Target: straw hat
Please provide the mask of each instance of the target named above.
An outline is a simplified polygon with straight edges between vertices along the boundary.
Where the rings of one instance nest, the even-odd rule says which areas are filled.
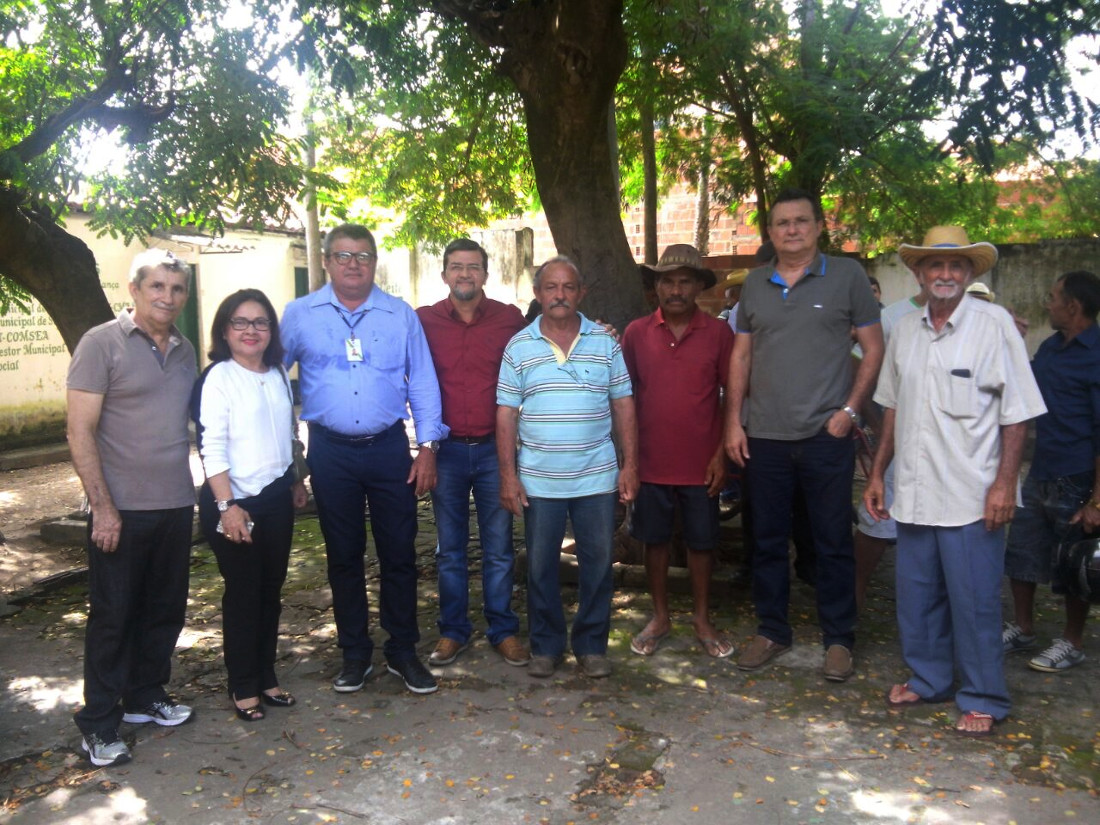
[[[991,270],[998,260],[997,248],[987,242],[970,243],[964,228],[956,226],[935,226],[928,231],[921,246],[901,244],[897,252],[909,269],[914,269],[923,258],[936,254],[948,254],[966,257],[972,262],[974,270],[973,277],[978,277]]]
[[[644,264],[639,265],[639,269],[646,286],[652,288],[657,274],[669,272],[684,268],[691,270],[702,280],[704,290],[711,288],[717,283],[715,272],[703,266],[700,254],[693,246],[686,244],[672,244],[667,247],[655,267]]]
[[[988,302],[993,303],[995,299],[995,294],[986,284],[979,282],[973,282],[965,290],[968,295]]]

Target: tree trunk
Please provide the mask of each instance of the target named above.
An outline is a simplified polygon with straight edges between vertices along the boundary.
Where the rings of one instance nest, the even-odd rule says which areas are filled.
[[[558,2],[519,5],[505,14],[501,33],[507,44],[502,59],[502,69],[516,85],[525,107],[529,147],[540,198],[558,251],[576,261],[584,276],[588,292],[581,307],[586,315],[614,323],[619,329],[646,312],[638,269],[630,250],[622,223],[610,142],[609,105],[627,57],[621,0],[562,0]]]
[[[22,287],[40,302],[57,327],[70,353],[87,330],[114,317],[99,280],[96,263],[92,252],[82,241],[66,232],[51,219],[5,199],[18,197],[9,191],[0,192],[0,273]]]
[[[639,123],[643,164],[643,191],[644,260],[646,264],[655,265],[659,259],[657,230],[658,220],[658,172],[657,167],[654,102],[647,89],[640,104]],[[643,55],[643,71],[649,75],[648,79],[652,81],[651,88],[656,86],[649,69],[650,63],[648,58]]]

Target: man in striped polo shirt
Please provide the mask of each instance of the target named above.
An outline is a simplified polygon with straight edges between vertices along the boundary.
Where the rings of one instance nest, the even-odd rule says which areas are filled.
[[[583,672],[591,678],[607,677],[612,670],[606,656],[613,585],[611,568],[615,502],[634,500],[638,487],[636,421],[630,380],[619,345],[609,333],[576,311],[585,291],[578,267],[567,257],[554,257],[534,273],[534,293],[544,313],[512,338],[505,350],[497,390],[497,445],[501,478],[501,504],[515,515],[524,515],[528,563],[528,604],[532,676],[548,678],[562,661],[567,639],[560,590],[558,567],[567,518],[572,522],[579,568],[579,605],[572,625],[571,648]],[[613,425],[624,458],[621,472],[612,438]]]

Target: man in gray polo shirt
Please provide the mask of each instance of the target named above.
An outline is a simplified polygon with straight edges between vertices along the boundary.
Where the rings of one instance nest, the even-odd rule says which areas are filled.
[[[791,648],[792,634],[788,619],[790,577],[788,547],[795,484],[805,493],[816,555],[816,595],[825,651],[824,678],[840,682],[852,675],[855,615],[854,566],[851,527],[851,495],[854,467],[854,446],[850,436],[856,413],[873,387],[884,354],[878,306],[862,266],[850,259],[822,255],[817,244],[825,225],[820,201],[808,192],[791,188],[777,195],[769,215],[769,234],[777,255],[772,262],[749,273],[742,292],[727,397],[726,450],[733,461],[746,468],[753,493],[751,502],[756,549],[753,561],[753,596],[759,623],[757,634],[738,659],[738,668],[754,671]],[[850,357],[852,328],[865,355],[854,375]],[[748,394],[748,421],[741,420],[742,402]]]
[[[82,482],[91,508],[88,533],[89,611],[85,637],[84,706],[74,715],[90,760],[99,767],[129,762],[131,754],[117,733],[120,721],[176,726],[191,718],[191,709],[172,700],[166,692],[172,652],[184,622],[188,585],[194,489],[189,467],[188,402],[196,376],[195,350],[173,325],[186,303],[190,280],[190,267],[162,250],[149,250],[133,260],[129,289],[135,305],[112,321],[87,331],[74,352],[67,379],[68,435],[74,467]]]

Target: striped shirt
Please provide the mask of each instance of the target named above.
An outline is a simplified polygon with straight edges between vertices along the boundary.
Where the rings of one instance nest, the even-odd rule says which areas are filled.
[[[581,315],[580,334],[567,356],[559,363],[560,352],[540,331],[541,316],[511,339],[505,350],[497,387],[497,404],[520,409],[518,471],[527,495],[544,498],[570,498],[615,492],[618,484],[618,463],[612,437],[611,400],[630,396],[633,390],[619,344],[603,328]]]

